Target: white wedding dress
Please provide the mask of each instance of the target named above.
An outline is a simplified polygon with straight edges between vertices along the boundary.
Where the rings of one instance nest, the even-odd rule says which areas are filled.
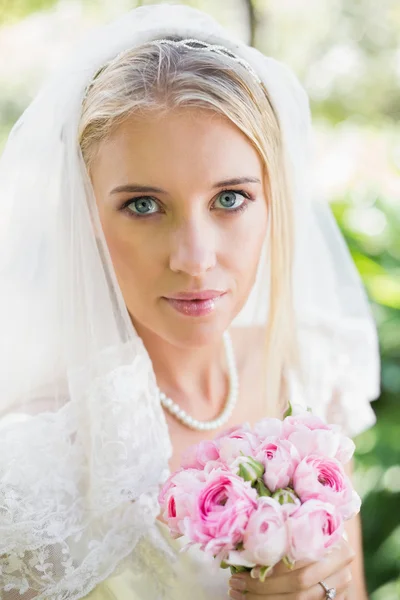
[[[170,537],[167,525],[156,520],[153,531],[139,543],[139,552],[143,561],[142,565],[133,559],[125,561],[123,568],[100,584],[84,598],[88,600],[155,600],[161,598],[173,598],[177,600],[224,600],[228,598],[228,582],[230,575],[229,569],[225,570],[218,568],[211,558],[207,556],[196,547],[192,547],[188,551],[180,552],[185,543],[185,539],[174,540]],[[164,551],[160,551],[160,535],[167,546]],[[157,549],[153,542],[158,539]]]

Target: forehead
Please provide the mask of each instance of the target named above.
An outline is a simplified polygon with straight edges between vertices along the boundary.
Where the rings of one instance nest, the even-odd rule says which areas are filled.
[[[133,179],[139,183],[167,185],[180,180],[190,179],[205,185],[216,181],[242,175],[260,175],[263,169],[260,157],[248,138],[226,117],[209,110],[194,108],[174,109],[167,112],[131,116],[118,126],[107,140],[102,142],[92,168],[93,178],[109,180],[109,185],[127,183]]]

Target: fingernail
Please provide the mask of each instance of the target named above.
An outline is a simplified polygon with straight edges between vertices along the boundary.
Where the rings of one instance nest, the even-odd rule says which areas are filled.
[[[245,594],[244,594],[239,591],[230,589],[229,592],[229,597],[235,600],[245,600]]]
[[[246,583],[243,579],[236,577],[232,577],[230,581],[230,586],[236,590],[242,590],[242,591],[246,589]]]

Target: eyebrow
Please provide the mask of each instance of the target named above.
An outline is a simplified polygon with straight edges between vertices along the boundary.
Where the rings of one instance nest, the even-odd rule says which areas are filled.
[[[125,185],[117,186],[111,190],[110,194],[115,194],[124,192],[131,193],[168,193],[161,188],[151,186],[147,186],[136,184],[127,184]],[[238,185],[246,183],[261,183],[260,179],[256,177],[239,177],[221,181],[216,183],[212,186],[214,189],[224,187]]]
[[[167,193],[163,189],[155,187],[136,184],[127,184],[125,185],[117,186],[111,190],[110,194],[114,194],[124,192],[135,193],[133,192],[148,193]]]
[[[256,183],[260,184],[261,182],[259,178],[255,177],[237,177],[239,178],[234,178],[226,180],[220,181],[213,185],[213,188],[217,188],[231,186],[238,185],[246,183]]]

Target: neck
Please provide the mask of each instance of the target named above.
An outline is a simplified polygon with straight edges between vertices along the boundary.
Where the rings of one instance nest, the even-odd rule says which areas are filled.
[[[152,362],[159,388],[183,409],[196,419],[209,419],[214,417],[218,414],[225,403],[229,389],[226,360],[222,335],[217,342],[195,347],[177,346],[160,337],[148,329],[135,325],[137,332],[141,337]]]

